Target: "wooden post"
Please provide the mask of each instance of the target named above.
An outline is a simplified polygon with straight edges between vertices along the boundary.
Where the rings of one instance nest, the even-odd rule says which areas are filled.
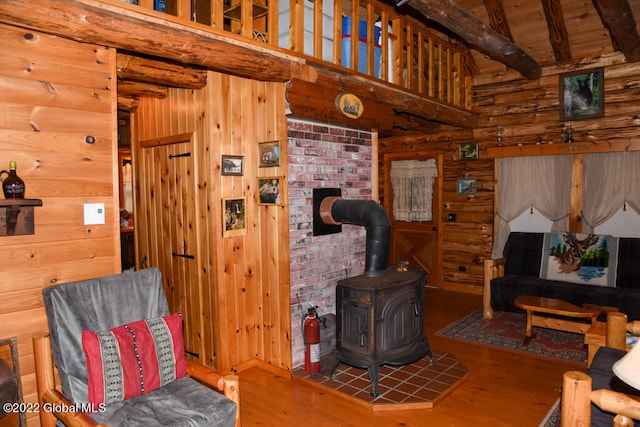
[[[239,376],[235,375],[227,375],[223,377],[224,385],[224,395],[235,402],[236,402],[236,420],[235,427],[241,427],[240,408],[239,383]]]
[[[562,400],[561,405],[561,427],[587,427],[591,425],[591,404],[590,395],[592,388],[592,379],[585,373],[577,371],[568,371],[563,376]]]
[[[626,314],[619,312],[608,312],[607,317],[606,346],[622,350],[626,350],[626,327],[628,319]]]

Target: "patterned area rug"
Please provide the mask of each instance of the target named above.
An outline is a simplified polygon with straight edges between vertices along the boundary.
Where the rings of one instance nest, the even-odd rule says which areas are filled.
[[[539,427],[556,427],[560,426],[561,399],[558,398],[546,416],[540,424]]]
[[[584,335],[560,331],[544,328],[534,327],[535,336],[527,346],[523,344],[526,326],[526,313],[512,312],[496,312],[493,320],[485,320],[482,316],[482,310],[479,310],[439,331],[435,334],[465,341],[482,344],[507,350],[571,362],[586,364],[587,360],[587,350],[583,341]]]

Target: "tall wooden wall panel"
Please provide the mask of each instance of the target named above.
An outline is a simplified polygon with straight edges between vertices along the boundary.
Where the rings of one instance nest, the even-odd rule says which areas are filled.
[[[48,329],[41,294],[42,288],[60,283],[118,273],[120,268],[119,223],[118,217],[115,95],[115,50],[79,43],[31,31],[0,25],[0,55],[3,59],[0,68],[0,169],[7,169],[9,160],[17,160],[17,173],[25,182],[27,198],[42,199],[42,207],[34,207],[34,235],[0,236],[0,338],[17,336],[25,402],[37,402],[31,335]],[[84,203],[105,203],[105,225],[83,225]],[[29,424],[37,423],[37,414],[28,414]]]
[[[495,75],[476,76],[474,90],[474,109],[486,119],[483,126],[469,131],[438,127],[419,136],[380,139],[380,152],[419,150],[444,151],[444,194],[441,212],[443,216],[443,287],[480,293],[483,279],[482,261],[491,256],[493,240],[494,190],[494,161],[487,158],[487,148],[497,146],[497,134],[499,125],[505,147],[535,146],[539,140],[543,144],[564,144],[568,153],[580,152],[580,145],[598,144],[604,146],[637,145],[640,141],[637,123],[637,112],[640,107],[640,91],[636,83],[640,77],[640,66],[636,63],[627,64],[621,54],[611,54],[562,67],[545,67],[539,80],[525,80],[515,73],[508,74],[497,80]],[[604,67],[605,93],[605,117],[572,121],[574,144],[561,143],[561,130],[567,124],[559,119],[559,74],[589,68]],[[478,192],[474,195],[463,196],[456,193],[456,180],[463,177],[477,178]],[[478,160],[459,161],[458,148],[461,143],[477,143],[480,148]],[[447,222],[448,213],[456,213],[457,222]],[[580,212],[571,212],[573,218]]]
[[[171,89],[166,100],[141,99],[138,111],[134,116],[134,146],[141,141],[187,132],[195,132],[195,145],[198,211],[199,255],[198,259],[201,288],[202,344],[201,361],[218,369],[228,369],[257,358],[280,368],[291,369],[289,293],[288,207],[284,204],[280,206],[258,206],[256,195],[257,177],[281,177],[281,193],[286,195],[286,119],[284,115],[284,85],[254,81],[211,72],[205,89],[194,91]],[[223,198],[246,198],[246,232],[237,236],[223,237]],[[140,211],[136,216],[139,262],[161,237],[144,225],[145,199],[137,193],[136,206]],[[258,142],[281,140],[281,165],[276,167],[260,168],[258,164]],[[221,175],[221,155],[244,156],[244,174],[240,176]],[[197,94],[185,97],[186,92]],[[139,181],[147,178],[137,175]],[[177,125],[167,127],[167,122]]]

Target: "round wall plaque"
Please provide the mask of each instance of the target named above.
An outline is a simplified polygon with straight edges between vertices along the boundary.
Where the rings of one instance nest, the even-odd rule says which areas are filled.
[[[355,95],[350,93],[342,93],[337,96],[335,100],[336,108],[345,116],[353,119],[357,119],[362,115],[364,108],[362,101]]]

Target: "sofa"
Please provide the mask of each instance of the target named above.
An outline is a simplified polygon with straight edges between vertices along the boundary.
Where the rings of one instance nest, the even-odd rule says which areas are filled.
[[[629,320],[640,320],[640,238],[627,238],[607,236],[581,235],[570,233],[541,233],[511,232],[505,245],[502,258],[484,260],[483,316],[487,319],[493,318],[494,310],[505,311],[519,311],[513,304],[514,299],[521,295],[528,295],[560,299],[576,305],[591,304],[616,307],[628,316]],[[592,270],[605,275],[596,279],[583,279],[578,273],[597,257],[598,252],[606,252],[608,263],[605,268],[593,266]]]

